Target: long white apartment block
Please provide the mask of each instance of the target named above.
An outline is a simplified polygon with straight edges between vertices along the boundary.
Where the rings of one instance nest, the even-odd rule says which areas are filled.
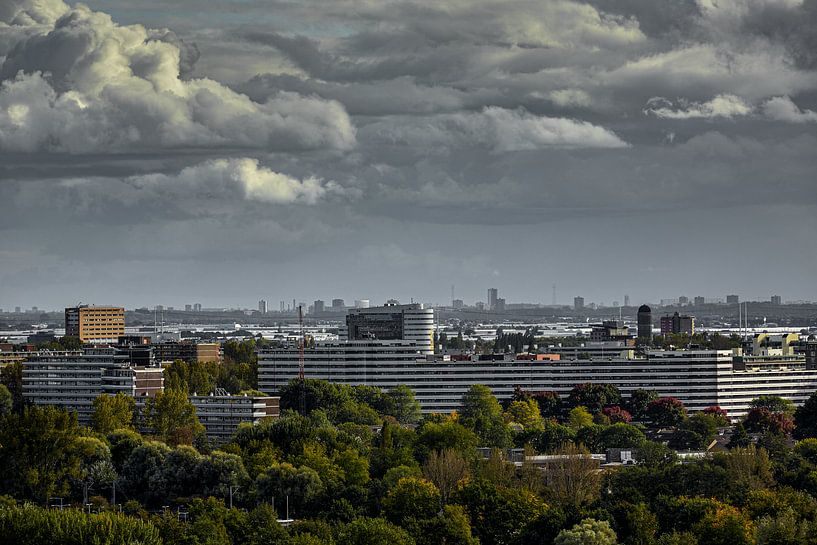
[[[735,355],[731,350],[651,350],[641,355],[626,349],[608,349],[606,353],[596,350],[586,350],[565,356],[554,355],[552,359],[525,359],[511,355],[456,357],[426,354],[416,343],[407,341],[342,341],[318,343],[304,352],[305,377],[352,385],[363,384],[387,389],[404,383],[413,389],[424,413],[453,411],[459,408],[462,396],[472,384],[488,385],[499,399],[509,398],[517,386],[533,391],[550,390],[566,396],[575,385],[588,382],[614,384],[626,396],[637,388],[654,389],[662,396],[672,396],[681,400],[693,412],[714,405],[725,408],[731,417],[738,417],[746,413],[751,400],[761,395],[778,395],[800,404],[817,389],[817,369],[808,367],[804,358],[795,356],[775,357],[747,357]],[[298,375],[299,355],[295,345],[283,348],[258,350],[259,389],[271,395]]]
[[[37,405],[49,405],[77,412],[79,422],[85,424],[90,422],[94,399],[103,394],[115,395],[121,393],[134,397],[138,403],[162,390],[164,385],[163,372],[160,367],[139,367],[131,365],[127,354],[108,348],[99,348],[80,351],[40,351],[23,362],[22,393],[25,401]]]

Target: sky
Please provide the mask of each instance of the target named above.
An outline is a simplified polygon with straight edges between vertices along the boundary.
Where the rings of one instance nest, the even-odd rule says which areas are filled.
[[[681,296],[721,297],[734,293],[745,299],[817,300],[817,0],[440,0],[421,2],[386,0],[139,0],[0,0],[0,307],[58,308],[70,304],[253,306],[263,297],[276,310],[280,301],[344,298],[448,303],[452,294],[468,302],[486,299],[486,289],[494,286],[507,301],[551,302],[553,284],[560,304],[579,296],[608,305],[628,294],[634,303]]]

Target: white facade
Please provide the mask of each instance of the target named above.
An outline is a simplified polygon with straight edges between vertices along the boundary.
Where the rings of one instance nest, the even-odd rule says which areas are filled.
[[[626,351],[611,351],[609,356],[601,357],[597,355],[553,361],[519,360],[512,356],[473,356],[463,361],[456,361],[447,356],[425,356],[414,342],[348,342],[318,343],[315,348],[305,350],[305,377],[353,385],[364,384],[387,389],[402,384],[412,387],[424,412],[450,412],[459,408],[462,396],[472,384],[488,385],[499,399],[510,398],[516,386],[533,391],[552,390],[565,397],[576,384],[588,382],[613,384],[627,397],[635,388],[654,389],[662,396],[672,396],[679,399],[694,413],[714,404],[721,406],[734,418],[745,414],[752,399],[762,395],[779,395],[801,405],[817,388],[817,369],[807,369],[803,358],[768,359],[735,358],[729,350],[649,351],[645,356],[636,356]],[[259,389],[272,394],[298,374],[298,349],[288,348],[260,350],[258,354]]]

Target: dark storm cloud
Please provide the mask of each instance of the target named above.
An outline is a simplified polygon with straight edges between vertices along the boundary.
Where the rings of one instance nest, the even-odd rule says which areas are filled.
[[[202,270],[193,282],[176,273],[165,275],[164,293],[200,293],[230,277],[229,263],[252,263],[234,276],[247,287],[224,293],[252,299],[259,283],[270,282],[311,297],[317,285],[352,291],[367,284],[377,297],[402,284],[411,296],[443,297],[453,281],[479,296],[488,283],[519,290],[507,297],[522,299],[525,285],[548,290],[552,281],[578,291],[593,282],[592,271],[576,272],[571,264],[600,258],[616,283],[636,297],[652,296],[666,277],[696,289],[711,278],[735,276],[718,253],[743,246],[751,233],[755,255],[778,253],[781,240],[797,241],[797,271],[764,258],[764,274],[748,275],[741,289],[757,290],[772,277],[817,298],[806,278],[817,271],[816,177],[817,171],[817,0],[609,0],[301,1],[242,0],[235,2],[90,0],[88,7],[56,0],[9,0],[0,5],[0,201],[12,204],[0,220],[0,300],[33,288],[46,271],[70,290],[93,290],[93,267],[107,267],[139,289],[154,289],[154,267],[167,261]],[[703,276],[683,263],[711,263]],[[694,240],[704,256],[683,249]],[[215,249],[225,263],[207,263]],[[522,257],[525,267],[503,266]],[[639,269],[628,259],[638,249]],[[676,272],[665,269],[680,254]]]

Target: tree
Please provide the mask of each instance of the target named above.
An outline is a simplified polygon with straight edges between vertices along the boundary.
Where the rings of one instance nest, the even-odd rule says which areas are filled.
[[[446,449],[442,451],[432,451],[423,466],[423,475],[432,482],[436,486],[440,493],[440,497],[441,505],[447,503],[451,495],[456,489],[460,482],[467,478],[470,473],[468,462],[455,449]]]
[[[0,417],[8,414],[12,412],[14,399],[10,391],[4,384],[0,384]]]
[[[655,390],[639,389],[635,389],[628,399],[625,408],[629,411],[632,416],[638,420],[643,420],[647,418],[646,410],[651,402],[658,399],[658,395]]]
[[[567,444],[556,452],[557,457],[543,468],[544,479],[547,486],[547,497],[554,505],[565,508],[578,508],[583,505],[591,503],[599,499],[602,476],[599,471],[599,463],[591,457],[589,451],[585,448]]]
[[[751,439],[748,434],[745,427],[742,422],[738,422],[735,426],[727,446],[730,449],[741,447],[746,447],[751,443]]]
[[[817,437],[817,391],[806,400],[804,404],[796,409],[794,416],[796,427],[794,431],[794,437],[797,439],[802,439],[810,437]]]
[[[659,527],[656,515],[650,511],[649,507],[644,503],[637,503],[639,504],[629,506],[624,515],[624,520],[626,527],[626,532],[624,532],[627,537],[625,541],[628,545],[653,545]]]
[[[441,451],[447,449],[452,449],[458,452],[466,459],[473,459],[476,453],[476,447],[479,442],[477,435],[469,429],[451,420],[440,423],[426,421],[418,431],[415,447],[417,459],[424,461],[432,451]]]
[[[336,542],[348,545],[415,545],[414,541],[405,530],[379,518],[359,518],[339,528]]]
[[[603,428],[597,438],[597,446],[602,451],[608,448],[636,448],[641,446],[646,440],[644,433],[638,428],[632,425],[624,423],[618,423]]]
[[[539,434],[535,435],[531,441],[532,446],[540,453],[547,453],[558,449],[566,443],[573,441],[576,434],[575,430],[570,427],[549,420],[544,422],[544,430]]]
[[[706,449],[713,439],[717,431],[718,423],[717,417],[711,414],[701,412],[695,414],[680,424],[679,428],[673,435],[670,440],[670,446],[680,450],[699,450]]]
[[[557,417],[559,415],[561,407],[561,400],[557,392],[551,391],[539,391],[530,393],[531,398],[538,404],[542,417],[547,418]]]
[[[302,508],[306,508],[308,504],[323,494],[324,486],[318,474],[314,469],[307,467],[296,468],[288,463],[281,463],[268,468],[266,472],[260,475],[256,480],[256,487],[259,497],[266,501],[273,502],[277,505],[283,505],[287,498],[289,499],[290,511],[290,516]]]
[[[445,505],[440,515],[426,519],[415,519],[407,521],[407,529],[414,538],[417,545],[480,545],[479,540],[472,535],[472,526],[464,507],[457,505]]]
[[[199,423],[194,406],[189,401],[186,394],[179,390],[167,390],[157,393],[155,397],[150,398],[146,401],[144,409],[144,417],[146,426],[151,428],[158,437],[169,445],[186,444],[191,444],[194,436],[203,431],[203,426]]]
[[[622,423],[628,424],[632,419],[631,414],[626,410],[618,406],[611,406],[609,407],[605,407],[602,412],[609,420],[611,424]]]
[[[794,422],[791,416],[785,412],[776,412],[766,407],[753,407],[748,412],[744,421],[744,425],[748,431],[759,433],[786,434],[791,433],[794,429]]]
[[[525,528],[547,511],[546,505],[538,497],[527,490],[503,487],[482,479],[465,483],[452,498],[454,502],[464,507],[473,523],[473,530],[482,545],[503,545],[512,543],[525,532]]]
[[[593,424],[593,417],[584,407],[578,406],[571,409],[568,415],[568,426],[575,431]]]
[[[700,522],[693,526],[693,533],[698,537],[699,545],[754,545],[755,541],[752,522],[736,508],[725,505],[705,514]]]
[[[441,493],[434,484],[424,479],[412,478],[403,478],[392,488],[384,499],[382,504],[384,516],[393,523],[401,526],[410,518],[426,519],[434,517],[441,509]]]
[[[503,420],[501,406],[488,387],[480,384],[475,384],[463,395],[460,416],[460,421],[465,426],[473,430],[480,439],[480,446],[503,448],[511,446],[511,432]]]
[[[650,468],[654,468],[670,466],[676,464],[678,460],[678,456],[675,451],[664,444],[650,441],[646,441],[637,449],[635,458],[638,464]]]
[[[13,410],[20,412],[23,406],[22,385],[22,373],[23,367],[22,362],[16,361],[6,365],[0,369],[0,384],[4,385],[8,390],[12,397]]]
[[[568,399],[571,406],[576,407],[582,406],[586,408],[593,414],[599,413],[606,406],[621,404],[621,395],[618,389],[614,385],[608,384],[583,383],[577,385],[572,389]]]
[[[687,412],[685,407],[681,401],[673,397],[663,397],[650,402],[646,410],[646,415],[653,424],[659,427],[676,427],[687,418]]]
[[[93,404],[93,412],[91,418],[93,429],[100,433],[107,434],[119,429],[128,429],[132,428],[132,422],[135,409],[135,401],[133,397],[124,394],[120,392],[113,396],[105,394],[95,397]]]
[[[723,409],[718,405],[714,405],[706,408],[702,411],[705,414],[713,416],[715,419],[718,427],[728,426],[730,422],[727,411]]]
[[[617,542],[617,536],[607,521],[600,521],[588,518],[583,520],[571,528],[562,530],[557,536],[553,545],[615,545]]]
[[[76,415],[53,407],[26,407],[21,414],[12,413],[4,416],[0,422],[0,466],[3,470],[0,474],[0,489],[9,492],[15,496],[45,503],[48,497],[67,494],[70,479],[78,475],[80,458],[72,447],[79,432]]]
[[[532,399],[524,400],[512,401],[509,406],[504,415],[506,420],[519,425],[525,430],[543,430],[543,423],[538,404]]]
[[[773,413],[782,413],[791,416],[793,416],[795,412],[795,406],[793,402],[780,396],[768,395],[762,395],[752,401],[749,408],[764,408]]]
[[[391,410],[388,414],[395,417],[401,424],[413,424],[419,421],[421,416],[419,403],[415,397],[414,391],[406,385],[398,385],[388,391],[387,395],[391,403]]]

